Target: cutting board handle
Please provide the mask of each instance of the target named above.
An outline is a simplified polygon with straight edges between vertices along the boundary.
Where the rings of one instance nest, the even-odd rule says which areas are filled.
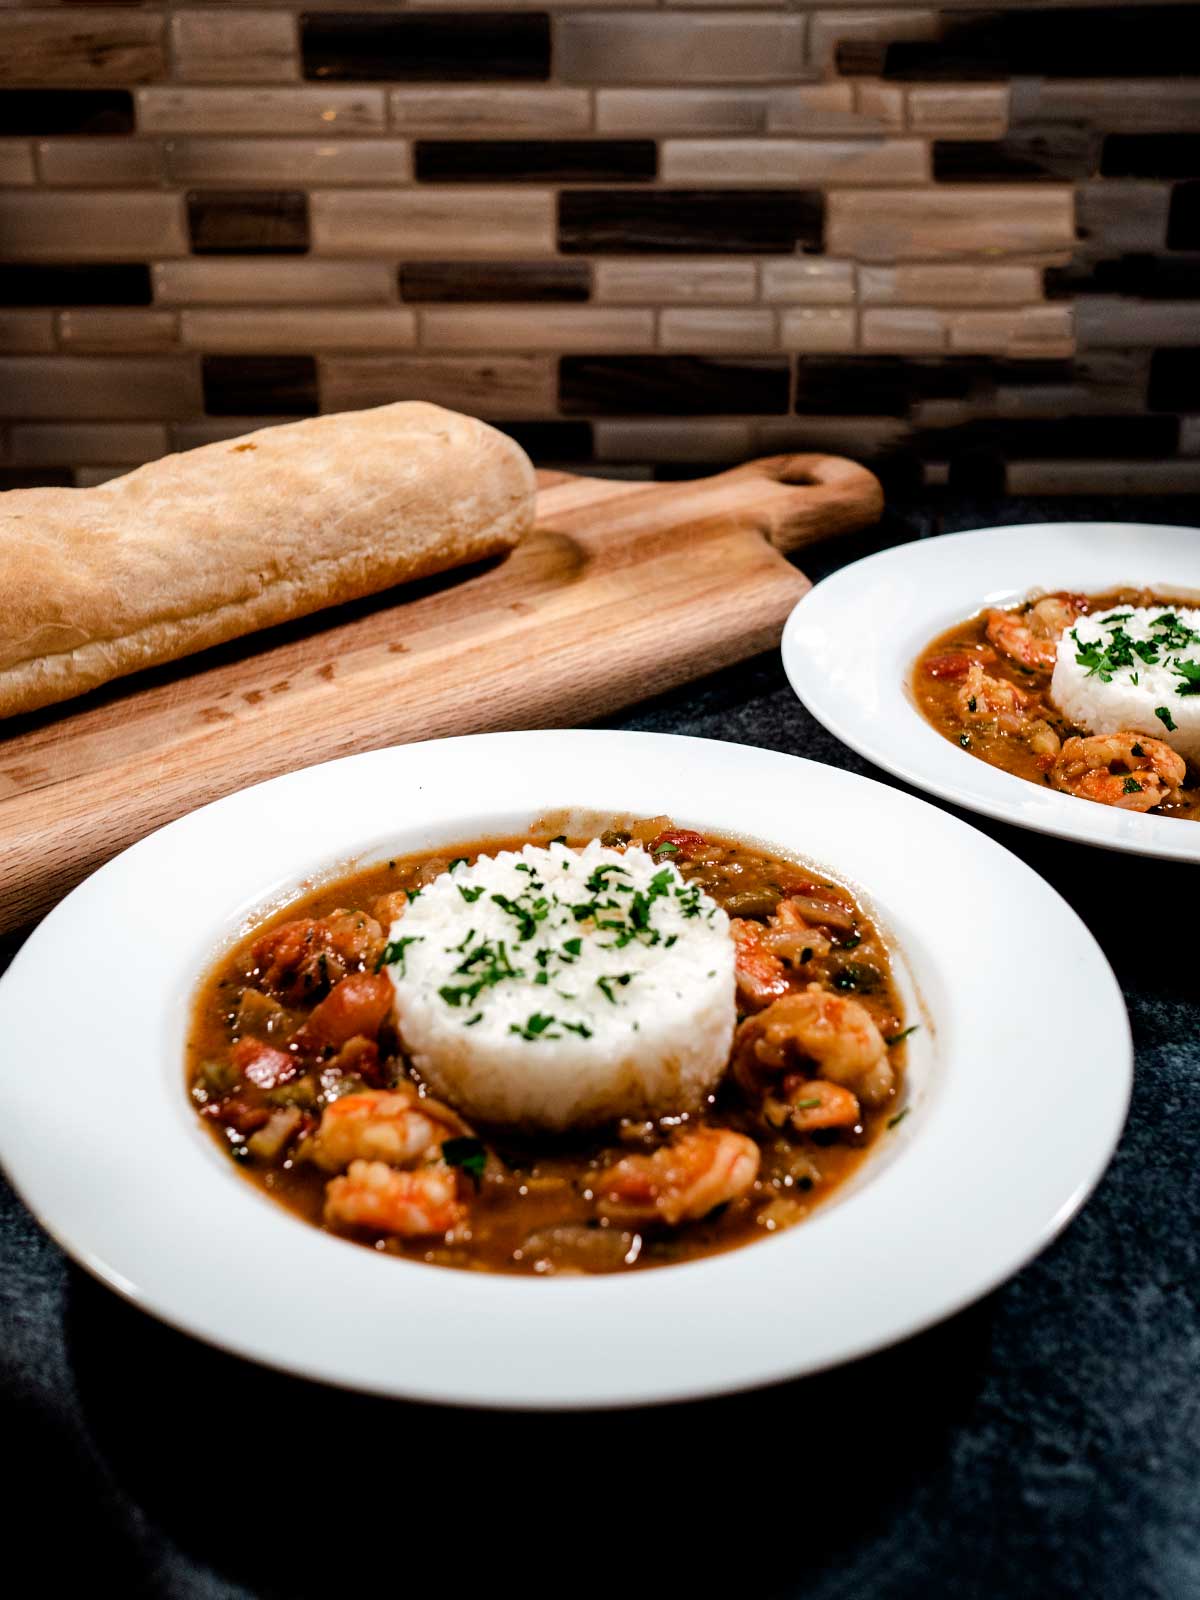
[[[884,508],[884,495],[878,480],[868,469],[849,459],[817,453],[761,457],[709,479],[709,485],[735,490],[739,512],[747,515],[775,547],[787,552],[819,539],[872,525],[879,520]]]

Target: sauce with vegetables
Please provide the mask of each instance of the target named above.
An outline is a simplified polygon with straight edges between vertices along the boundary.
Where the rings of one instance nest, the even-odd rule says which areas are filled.
[[[884,942],[847,890],[803,866],[735,841],[676,828],[661,817],[603,834],[606,847],[647,850],[655,862],[672,864],[730,915],[738,1017],[728,1068],[702,1109],[690,1113],[537,1136],[473,1125],[422,1085],[396,1031],[388,966],[403,959],[404,909],[425,885],[478,856],[550,843],[545,836],[477,841],[439,855],[398,858],[324,886],[268,918],[218,963],[200,989],[188,1044],[188,1090],[205,1127],[246,1176],[306,1221],[386,1254],[465,1269],[541,1275],[639,1270],[734,1248],[801,1221],[858,1167],[873,1142],[901,1119],[906,1026]]]
[[[1196,608],[1196,600],[1143,589],[1121,588],[1094,595],[1054,592],[1006,609],[988,609],[945,631],[928,646],[915,663],[911,685],[919,710],[943,736],[977,759],[1038,785],[1116,808],[1200,821],[1200,769],[1167,741],[1198,701],[1187,698],[1200,691],[1193,660],[1200,638],[1175,613]],[[1145,725],[1095,733],[1077,716],[1066,715],[1052,696],[1061,639],[1071,641],[1066,667],[1074,676],[1077,698],[1099,695],[1115,680],[1135,689],[1151,668],[1164,668],[1170,687],[1142,691],[1146,704],[1137,711]],[[1134,614],[1149,610],[1153,619],[1142,637],[1131,637],[1121,626]]]

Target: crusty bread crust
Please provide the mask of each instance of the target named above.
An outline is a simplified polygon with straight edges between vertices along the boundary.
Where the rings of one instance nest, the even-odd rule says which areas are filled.
[[[37,488],[0,493],[0,717],[45,706],[115,678],[305,614],[510,549],[533,525],[535,478],[529,459],[515,442],[476,419],[421,402],[401,402],[364,411],[329,415],[270,428],[166,457],[92,489]]]

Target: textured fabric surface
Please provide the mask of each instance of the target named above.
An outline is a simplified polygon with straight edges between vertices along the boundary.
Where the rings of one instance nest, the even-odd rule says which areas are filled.
[[[227,1357],[147,1319],[68,1263],[9,1192],[0,1195],[0,1420],[10,1462],[7,1521],[55,1591],[103,1580],[119,1595],[234,1600],[353,1595],[364,1580],[470,1597],[500,1584],[528,1595],[744,1595],[832,1600],[908,1600],[912,1597],[1179,1600],[1200,1593],[1200,1250],[1197,1246],[1200,1040],[1194,930],[1182,902],[1194,869],[1103,854],[969,818],[1029,862],[1079,909],[1113,962],[1129,1004],[1137,1056],[1131,1119],[1113,1164],[1083,1213],[1050,1249],[987,1300],[903,1345],[838,1371],[747,1396],[654,1411],[559,1417],[481,1414],[369,1400],[283,1377]],[[790,694],[776,658],[766,657],[612,720],[614,725],[698,734],[803,754],[857,771],[872,771],[815,725]],[[873,547],[945,528],[1078,516],[1137,516],[1128,504],[1055,502],[911,507],[863,539],[806,555],[813,576]],[[1200,504],[1156,503],[1155,520],[1200,523]],[[5,1069],[53,1073],[53,1063],[5,1063]],[[479,1360],[488,1360],[488,1328],[479,1327]]]

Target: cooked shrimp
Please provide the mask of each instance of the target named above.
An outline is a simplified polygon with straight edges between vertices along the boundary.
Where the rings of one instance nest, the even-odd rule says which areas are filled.
[[[973,661],[956,695],[957,710],[963,722],[990,726],[1001,732],[1014,735],[1025,733],[1030,722],[1027,713],[1032,698],[1015,685],[988,675],[978,663]]]
[[[783,1083],[783,1106],[786,1119],[797,1132],[806,1133],[824,1129],[857,1126],[861,1115],[859,1101],[853,1092],[844,1086],[825,1079],[807,1079],[798,1074],[788,1074]]]
[[[734,1040],[733,1069],[736,1080],[751,1093],[761,1091],[764,1075],[793,1067],[797,1057],[815,1063],[821,1077],[851,1089],[869,1105],[879,1104],[891,1094],[895,1082],[884,1039],[869,1012],[859,1001],[821,989],[814,983],[803,992],[784,997],[740,1025]]]
[[[1024,612],[992,610],[987,613],[986,635],[992,644],[1017,664],[1033,670],[1050,671],[1055,665],[1058,638],[1082,613],[1079,597],[1063,594],[1044,596]]]
[[[730,920],[730,931],[735,943],[735,974],[739,999],[748,1007],[757,1009],[788,993],[791,986],[781,959],[765,946],[765,929],[758,923],[738,917]]]
[[[398,889],[380,897],[373,902],[372,909],[375,918],[384,930],[389,929],[392,924],[402,916],[409,902],[409,894],[404,889]]]
[[[327,1185],[324,1212],[325,1222],[411,1237],[447,1233],[465,1218],[466,1208],[458,1199],[458,1176],[453,1170],[443,1166],[430,1166],[415,1172],[399,1172],[383,1161],[353,1160],[346,1175],[332,1179]]]
[[[261,985],[285,1002],[310,1002],[348,974],[371,968],[383,945],[382,929],[374,919],[359,911],[337,910],[320,919],[297,918],[270,930],[253,945],[252,955]]]
[[[785,899],[779,902],[775,912],[768,920],[768,930],[761,934],[761,947],[792,965],[803,965],[813,958],[828,955],[832,943],[826,935],[806,920],[795,900]]]
[[[355,973],[342,979],[314,1009],[303,1026],[294,1034],[292,1042],[301,1050],[318,1051],[328,1048],[336,1051],[354,1037],[374,1038],[391,1012],[394,996],[391,980],[383,973]]]
[[[419,1098],[414,1090],[407,1088],[389,1091],[369,1090],[343,1095],[326,1106],[317,1132],[307,1147],[307,1152],[321,1169],[336,1173],[358,1160],[408,1167],[434,1154],[446,1139],[469,1131],[453,1111],[433,1100]]]
[[[1143,813],[1170,800],[1186,778],[1186,762],[1167,743],[1131,730],[1112,734],[1067,738],[1051,770],[1052,781],[1059,790],[1097,802]]]
[[[748,1137],[725,1130],[703,1129],[683,1134],[651,1155],[627,1155],[603,1173],[595,1185],[600,1214],[617,1221],[659,1221],[670,1225],[703,1217],[717,1206],[745,1195],[756,1180],[760,1159],[759,1147]]]

